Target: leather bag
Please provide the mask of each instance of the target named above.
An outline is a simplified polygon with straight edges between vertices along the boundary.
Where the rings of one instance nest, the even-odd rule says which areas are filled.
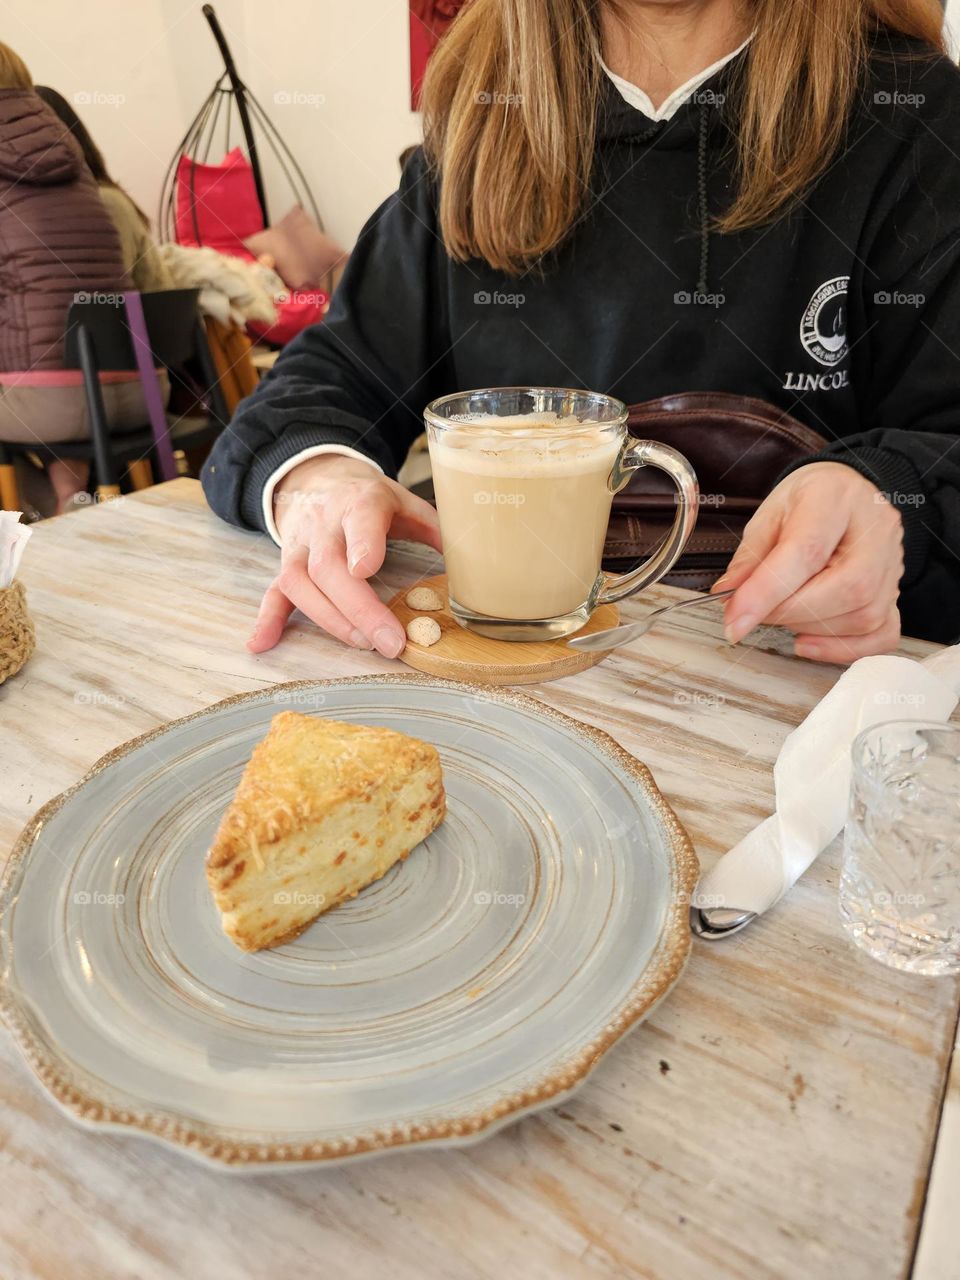
[[[680,559],[663,581],[672,585],[706,591],[722,575],[743,534],[744,527],[788,465],[822,450],[827,439],[778,408],[758,399],[726,393],[693,392],[671,395],[629,406],[628,431],[635,437],[660,441],[675,448],[689,460],[699,478],[700,500],[697,525]],[[649,557],[669,531],[675,514],[675,489],[668,476],[650,466],[636,471],[627,486],[615,496],[604,548],[604,568],[618,573]]]

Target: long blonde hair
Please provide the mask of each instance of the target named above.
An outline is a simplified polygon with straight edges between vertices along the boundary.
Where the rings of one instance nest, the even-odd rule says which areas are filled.
[[[21,57],[9,46],[0,41],[0,89],[31,89],[33,85],[31,74]]]
[[[619,0],[470,0],[440,43],[428,67],[422,95],[426,152],[440,176],[440,224],[447,251],[460,262],[476,256],[512,275],[531,267],[563,240],[582,211],[594,158],[597,113],[602,80],[600,8]],[[942,50],[942,9],[936,0],[750,0],[749,12],[754,32],[743,72],[738,110],[737,189],[733,203],[714,222],[719,231],[730,231],[762,225],[790,207],[810,187],[839,148],[863,72],[871,36],[880,29],[921,39],[932,52]]]

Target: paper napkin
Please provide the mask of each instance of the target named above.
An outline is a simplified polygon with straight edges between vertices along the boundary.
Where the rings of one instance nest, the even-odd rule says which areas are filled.
[[[25,546],[31,535],[31,527],[19,523],[22,512],[0,511],[0,590],[9,587],[15,578]]]
[[[823,700],[785,740],[774,768],[776,811],[729,851],[701,880],[692,902],[703,909],[719,907],[762,913],[777,902],[846,824],[851,774],[851,744],[861,729],[889,720],[948,720],[960,697],[960,644],[940,651],[922,663],[902,656],[868,657],[853,663]]]

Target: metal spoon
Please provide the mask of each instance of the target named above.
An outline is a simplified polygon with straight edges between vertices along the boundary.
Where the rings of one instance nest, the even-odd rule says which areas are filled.
[[[709,941],[718,940],[732,935],[750,924],[758,916],[751,910],[743,910],[735,908],[704,908],[693,906],[690,909],[691,930],[698,936]]]
[[[625,624],[568,640],[567,644],[570,648],[581,651],[604,651],[613,649],[640,637],[647,633],[664,615],[676,610],[691,607],[725,599],[735,593],[732,589],[681,601],[659,608],[640,621]]]

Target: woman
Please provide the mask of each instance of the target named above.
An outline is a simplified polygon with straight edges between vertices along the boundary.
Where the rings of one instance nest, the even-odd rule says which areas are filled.
[[[328,318],[285,350],[273,374],[242,406],[208,462],[204,483],[213,509],[235,523],[270,531],[281,544],[281,572],[264,597],[251,649],[272,647],[294,606],[345,642],[395,656],[404,644],[399,626],[370,589],[389,535],[440,545],[433,513],[389,479],[419,429],[423,404],[450,389],[517,384],[586,386],[634,403],[677,391],[735,391],[781,406],[829,439],[827,447],[779,481],[751,522],[722,584],[738,588],[726,607],[726,635],[734,643],[763,621],[790,628],[799,655],[838,663],[894,648],[901,628],[939,640],[960,635],[960,448],[956,448],[960,367],[960,78],[940,51],[941,8],[932,0],[472,0],[434,54],[424,87],[425,149],[404,171],[401,187],[364,229]]]
[[[119,234],[125,267],[134,287],[142,293],[172,288],[172,283],[152,236],[149,218],[124,189],[109,174],[102,154],[75,110],[58,92],[45,86],[36,86],[36,93],[55,113],[67,128],[81,149],[86,165],[97,183],[102,200]]]
[[[0,43],[0,440],[19,443],[52,443],[78,440],[90,435],[81,372],[64,369],[64,338],[68,309],[79,293],[117,294],[129,287],[117,235],[79,150],[58,119],[35,93],[28,69],[14,51]],[[146,416],[142,394],[136,374],[104,374],[103,396],[108,419],[118,429],[142,425]],[[64,459],[49,462],[47,469],[55,511],[64,511],[86,485],[87,463]]]

